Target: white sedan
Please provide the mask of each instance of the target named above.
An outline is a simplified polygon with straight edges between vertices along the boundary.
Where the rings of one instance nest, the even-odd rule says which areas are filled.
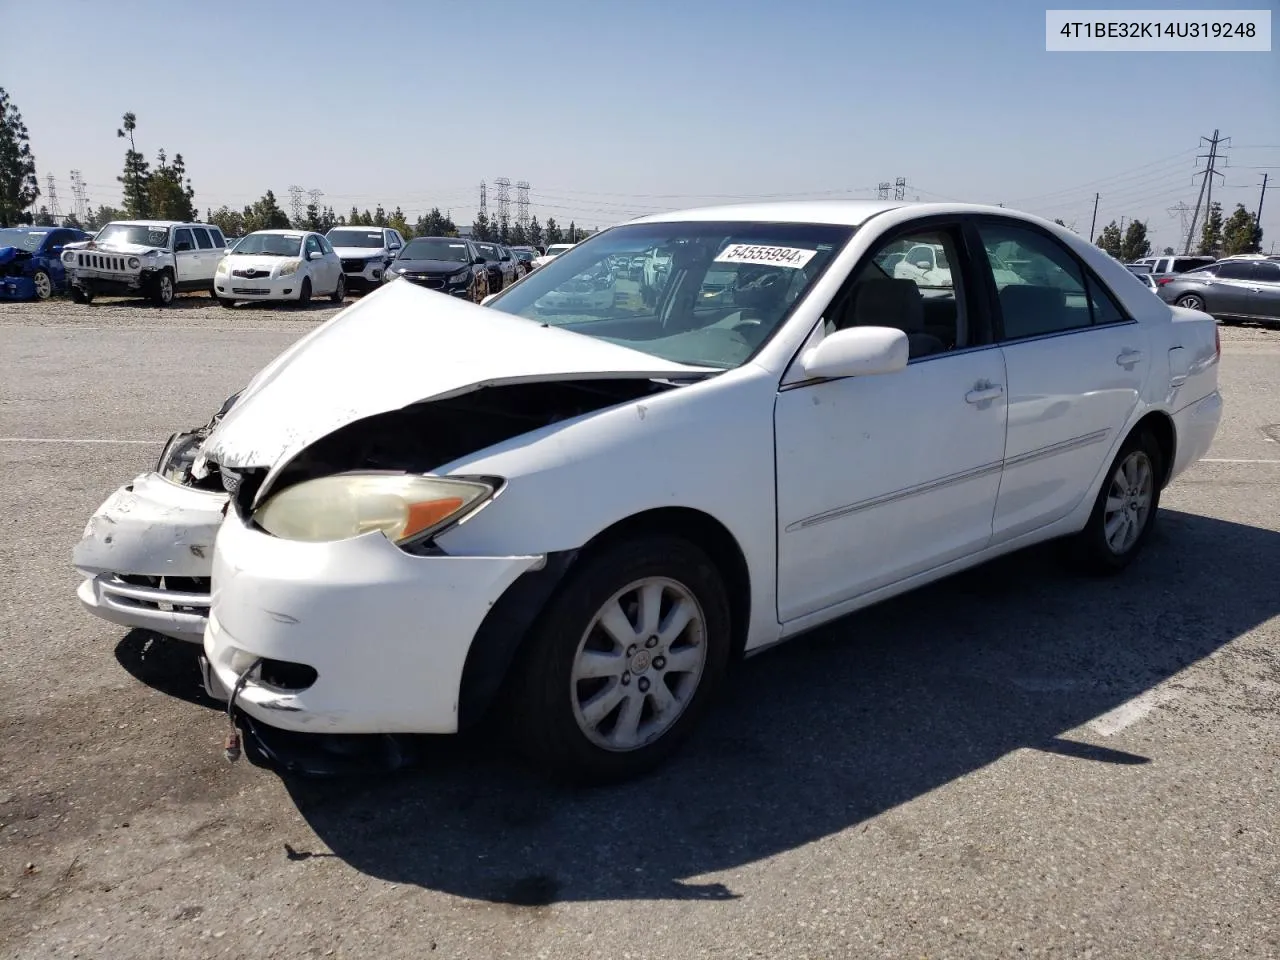
[[[1155,521],[1162,488],[1209,449],[1220,419],[1217,325],[1205,314],[1165,305],[1101,250],[1051,223],[998,207],[850,202],[753,205],[665,214],[604,230],[480,307],[405,284],[390,284],[318,328],[262,371],[199,440],[183,482],[232,491],[212,556],[212,603],[203,637],[207,689],[268,728],[328,732],[452,733],[497,708],[536,760],[570,777],[598,782],[634,775],[663,760],[694,727],[729,663],[873,603],[1036,542],[1062,537],[1086,568],[1116,573],[1138,555]],[[622,295],[606,310],[547,310],[547,295],[573,288],[611,258],[657,249],[673,266],[654,303]],[[903,242],[941,246],[951,266],[949,297],[885,275],[882,252]],[[1046,283],[1001,283],[987,253],[1011,248]],[[388,366],[388,355],[414,357],[413,364]],[[710,274],[720,295],[699,296]]]
[[[340,259],[327,239],[320,233],[288,230],[262,230],[244,236],[218,265],[214,280],[214,294],[223,306],[230,307],[239,301],[295,301],[301,306],[307,306],[314,296],[327,296],[335,303],[342,303],[346,293],[346,283]]]

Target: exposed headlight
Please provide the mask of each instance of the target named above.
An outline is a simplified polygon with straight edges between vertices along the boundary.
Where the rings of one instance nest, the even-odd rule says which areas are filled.
[[[377,529],[397,544],[421,538],[458,519],[490,498],[496,490],[492,484],[478,480],[402,474],[341,474],[302,482],[271,497],[253,513],[255,521],[268,533],[289,541],[330,542],[352,538]]]
[[[138,269],[140,265],[140,260],[136,257],[131,257],[128,261],[128,267],[131,269]]]
[[[176,433],[170,438],[157,461],[156,472],[172,482],[181,483],[193,464],[203,441],[202,435],[198,432]]]
[[[216,275],[224,275],[228,273],[229,267],[226,259],[224,258],[219,263],[216,270]]]
[[[470,278],[470,273],[467,269],[450,276],[447,280],[451,283],[461,283],[468,282]]]
[[[280,269],[277,277],[287,277],[295,274],[300,265],[300,260],[292,260],[284,262],[280,265]]]
[[[76,255],[73,251],[63,252],[62,259],[64,263],[71,264],[75,262]]]

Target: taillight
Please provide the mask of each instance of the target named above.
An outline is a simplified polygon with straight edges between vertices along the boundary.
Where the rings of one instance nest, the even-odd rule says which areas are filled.
[[[1157,278],[1156,283],[1161,286],[1165,285],[1174,281],[1177,277],[1167,277],[1165,278]]]

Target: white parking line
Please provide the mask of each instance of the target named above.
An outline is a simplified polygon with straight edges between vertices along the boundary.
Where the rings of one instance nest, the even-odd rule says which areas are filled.
[[[1280,464],[1280,459],[1232,459],[1228,458],[1224,459],[1203,458],[1196,462],[1207,463],[1214,463],[1251,464]]]
[[[1088,727],[1105,736],[1113,736],[1142,719],[1157,707],[1175,699],[1177,695],[1175,691],[1166,687],[1156,687],[1141,694],[1089,722]]]
[[[163,442],[158,440],[128,439],[78,439],[56,438],[25,438],[5,437],[0,439],[0,443],[58,444],[95,444],[118,445],[153,445]]]

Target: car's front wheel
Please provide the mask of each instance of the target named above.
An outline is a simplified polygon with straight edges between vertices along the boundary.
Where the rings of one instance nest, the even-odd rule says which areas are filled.
[[[51,298],[53,293],[53,286],[49,273],[42,269],[38,269],[32,274],[32,279],[36,296],[38,300],[47,300]]]
[[[638,776],[659,764],[689,735],[726,670],[731,643],[729,606],[724,583],[714,563],[695,545],[679,537],[654,535],[620,541],[583,557],[538,622],[515,668],[515,728],[532,762],[558,776],[584,783],[606,783]]]
[[[1128,566],[1144,544],[1155,521],[1159,505],[1164,464],[1160,447],[1150,432],[1143,430],[1130,436],[1120,450],[1112,464],[1100,490],[1088,522],[1074,542],[1076,558],[1089,573],[1106,574],[1117,572]]]
[[[71,286],[71,296],[74,303],[81,304],[88,304],[92,302],[94,294],[90,291],[78,286]]]
[[[175,297],[175,285],[172,273],[166,269],[160,272],[151,282],[151,299],[154,304],[162,307],[170,305]]]
[[[308,307],[310,303],[312,294],[312,288],[310,278],[304,278],[301,285],[298,296],[297,303],[299,307],[304,308]]]
[[[336,287],[331,299],[333,303],[341,304],[344,300],[346,295],[346,282],[344,274],[339,273]]]

